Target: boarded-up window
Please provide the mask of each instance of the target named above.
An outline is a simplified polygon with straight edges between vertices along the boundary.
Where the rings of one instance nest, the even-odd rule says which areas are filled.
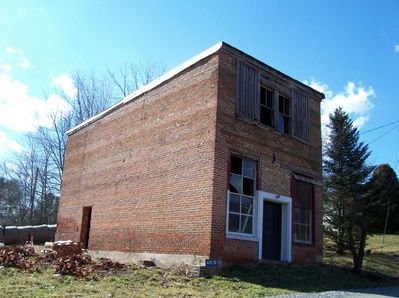
[[[237,95],[236,112],[238,117],[249,120],[256,121],[260,121],[260,97],[259,90],[260,92],[259,83],[259,71],[247,64],[239,60],[237,67]]]
[[[309,114],[308,97],[304,94],[294,89],[293,94],[293,112],[294,120],[293,135],[306,141],[310,140],[309,139]]]

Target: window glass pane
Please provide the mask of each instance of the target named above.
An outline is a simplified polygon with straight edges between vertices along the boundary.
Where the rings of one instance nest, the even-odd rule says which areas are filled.
[[[245,160],[244,158],[243,164],[244,168],[243,171],[243,175],[247,177],[254,178],[255,176],[255,162],[249,160]]]
[[[252,234],[252,217],[250,217],[242,215],[241,218],[241,232],[243,233]]]
[[[288,115],[290,115],[289,98],[284,98],[284,113]]]
[[[242,174],[242,159],[238,157],[234,156],[231,156],[231,173],[240,174]]]
[[[273,127],[273,123],[272,118],[273,120],[272,114],[272,110],[265,107],[261,106],[261,117],[260,122],[265,125]]]
[[[243,194],[251,196],[254,196],[254,179],[244,177],[243,180]]]
[[[230,174],[230,191],[236,193],[242,193],[242,176],[237,175],[233,174]]]
[[[252,215],[253,213],[253,199],[251,198],[247,198],[243,196],[242,198],[241,213],[247,215]]]
[[[306,225],[306,237],[305,241],[310,242],[311,238],[311,228],[309,224],[307,227]]]
[[[289,134],[290,128],[290,121],[289,123],[290,118],[288,117],[284,117],[284,133],[285,133]]]
[[[285,127],[284,124],[285,124],[284,120],[284,116],[280,113],[279,115],[278,124],[279,128],[278,126],[280,132],[284,132],[285,131]]]
[[[284,112],[284,100],[282,96],[279,96],[279,112],[282,113]]]
[[[234,194],[230,194],[229,203],[229,211],[231,212],[235,212],[240,213],[240,196]]]
[[[236,214],[233,214],[229,213],[229,225],[228,230],[231,232],[240,232],[239,227],[239,222],[240,216]]]
[[[302,241],[306,241],[305,235],[306,231],[306,229],[305,225],[300,225],[299,228],[299,239]]]
[[[271,108],[273,107],[273,91],[267,90],[267,106]]]
[[[311,212],[310,210],[306,210],[306,224],[310,225],[311,223]]]
[[[262,87],[261,86],[261,91],[260,102],[262,105],[266,105],[266,89]]]

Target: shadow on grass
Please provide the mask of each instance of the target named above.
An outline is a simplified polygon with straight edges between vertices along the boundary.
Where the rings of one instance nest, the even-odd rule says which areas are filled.
[[[256,284],[266,287],[278,288],[292,291],[307,292],[316,292],[346,289],[399,285],[399,279],[394,277],[370,272],[365,272],[361,277],[353,273],[348,269],[331,265],[322,265],[302,266],[292,265],[286,266],[278,265],[260,264],[251,266],[236,266],[231,268],[222,275],[224,278],[229,279],[233,282],[238,281]]]

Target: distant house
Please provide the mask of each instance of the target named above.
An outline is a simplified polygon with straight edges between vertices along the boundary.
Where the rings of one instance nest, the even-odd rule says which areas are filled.
[[[69,135],[58,215],[57,239],[80,241],[91,250],[102,255],[120,256],[134,260],[151,258],[163,263],[193,263],[204,264],[206,258],[232,263],[265,260],[307,263],[322,261],[322,188],[320,182],[322,178],[320,114],[320,103],[324,95],[313,89],[233,47],[223,42],[217,44],[135,92],[112,107],[69,131]]]

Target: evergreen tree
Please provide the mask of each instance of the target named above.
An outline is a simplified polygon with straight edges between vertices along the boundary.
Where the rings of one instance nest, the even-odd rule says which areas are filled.
[[[388,214],[387,229],[386,233],[394,233],[399,231],[399,182],[395,171],[387,164],[382,164],[375,168],[370,184],[370,189],[369,193],[371,204],[369,212],[372,215],[370,221],[370,231],[377,233],[383,233],[384,231],[386,220]]]
[[[360,274],[362,265],[368,229],[367,229],[369,218],[368,208],[370,198],[367,194],[368,186],[368,180],[372,171],[372,167],[368,166],[366,162],[370,154],[367,145],[359,141],[359,133],[347,114],[340,108],[337,108],[334,113],[330,115],[330,122],[328,126],[330,131],[325,148],[325,157],[323,163],[325,186],[325,214],[326,232],[335,242],[337,246],[337,252],[343,255],[344,249],[349,249],[352,255],[354,265],[353,270]]]

